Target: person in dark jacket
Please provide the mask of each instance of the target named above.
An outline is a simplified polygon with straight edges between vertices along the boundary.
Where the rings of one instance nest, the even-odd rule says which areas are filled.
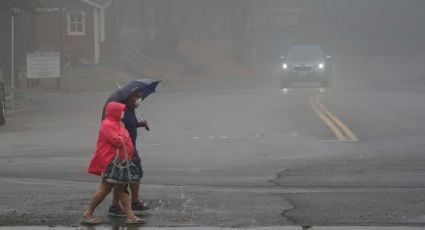
[[[140,90],[135,90],[130,96],[123,101],[120,101],[120,95],[116,94],[113,94],[108,98],[107,103],[111,101],[118,101],[123,103],[127,106],[122,121],[124,124],[130,135],[130,137],[134,147],[134,156],[133,160],[140,170],[140,178],[144,177],[143,176],[143,171],[141,163],[141,159],[136,147],[137,135],[138,137],[137,128],[144,128],[149,131],[149,126],[146,120],[139,121],[136,115],[136,108],[140,105],[141,101],[142,94]],[[149,210],[150,209],[143,200],[139,198],[140,183],[133,183],[129,185],[130,189],[131,199],[131,206],[133,211],[135,215],[141,215],[143,211]],[[119,203],[119,191],[114,190],[113,195],[112,204],[109,208],[109,215],[114,216],[124,216],[125,213]],[[102,114],[102,119],[105,117],[104,110]]]

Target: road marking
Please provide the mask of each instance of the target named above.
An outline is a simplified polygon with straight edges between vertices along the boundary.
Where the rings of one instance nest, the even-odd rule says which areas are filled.
[[[311,107],[325,124],[328,126],[338,139],[338,140],[342,140],[345,141],[346,139],[341,130],[324,114],[315,103],[315,101],[313,97],[309,97],[309,102]]]
[[[311,96],[309,98],[309,103],[311,107],[320,118],[331,130],[335,135],[339,141],[358,141],[358,138],[350,128],[346,125],[339,119],[325,108],[323,104],[319,100],[320,95],[315,97]]]
[[[224,134],[220,136],[220,138],[225,139],[238,139],[242,137],[241,135],[237,134],[232,134],[228,135]]]
[[[290,132],[292,133],[279,133],[271,134],[273,133],[268,134],[262,133],[237,133],[221,134],[205,136],[192,136],[191,138],[194,140],[245,140],[251,140],[255,139],[256,140],[260,140],[266,138],[276,137],[281,138],[285,136],[286,137],[297,137],[300,135],[299,134],[295,132]],[[147,145],[162,145],[160,144],[144,144]]]
[[[344,133],[348,140],[354,141],[358,141],[358,139],[357,137],[351,129],[338,118],[328,111],[321,102],[320,100],[320,96],[317,96],[316,99],[317,103],[322,111],[326,113],[326,115],[330,117],[341,129]]]
[[[6,112],[7,116],[8,115],[20,112],[26,111],[35,108],[32,106],[28,106],[23,108],[7,111]]]

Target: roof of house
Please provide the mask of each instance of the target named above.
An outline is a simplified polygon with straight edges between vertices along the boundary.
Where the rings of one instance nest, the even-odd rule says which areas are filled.
[[[103,8],[107,7],[111,4],[111,0],[80,0],[80,1],[85,3],[91,6],[98,8]]]
[[[61,5],[61,1],[53,0],[40,0],[40,6],[38,6],[36,10],[39,12],[48,12],[59,11],[62,6],[63,8],[63,5]],[[81,3],[89,5],[91,7],[102,9],[107,8],[112,2],[112,0],[79,0]],[[69,1],[63,1],[62,4],[64,3],[68,6],[75,5],[75,2]]]

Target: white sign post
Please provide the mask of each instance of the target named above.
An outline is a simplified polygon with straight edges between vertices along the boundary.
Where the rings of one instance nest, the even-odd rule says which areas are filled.
[[[60,52],[40,51],[35,51],[37,52],[27,54],[27,79],[31,79],[54,78],[58,78],[58,89],[59,87],[59,81],[61,73],[60,66]]]

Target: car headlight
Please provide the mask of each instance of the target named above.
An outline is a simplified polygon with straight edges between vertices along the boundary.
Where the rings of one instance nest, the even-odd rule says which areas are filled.
[[[283,69],[287,69],[288,68],[288,64],[287,63],[283,63],[282,66]]]
[[[325,64],[323,63],[319,63],[318,66],[319,69],[324,69],[325,68]]]

